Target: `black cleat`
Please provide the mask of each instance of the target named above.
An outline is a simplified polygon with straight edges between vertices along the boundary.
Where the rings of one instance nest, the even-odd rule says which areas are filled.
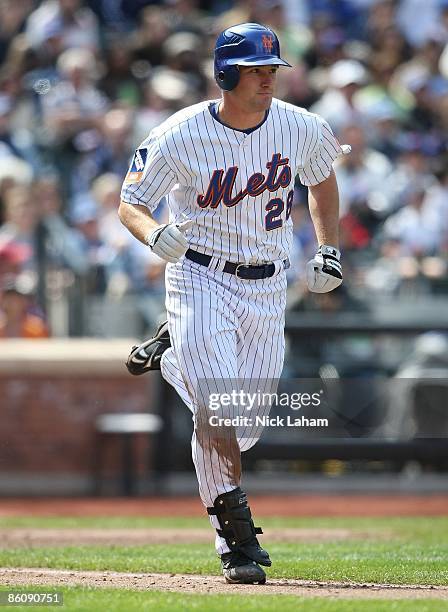
[[[242,552],[229,552],[221,555],[221,561],[223,574],[227,583],[234,584],[266,584],[266,575],[262,567],[254,561],[247,557]]]
[[[152,338],[146,340],[140,344],[133,346],[126,362],[126,366],[131,375],[138,376],[152,370],[160,370],[160,361],[163,354],[171,345],[167,321],[161,324]]]

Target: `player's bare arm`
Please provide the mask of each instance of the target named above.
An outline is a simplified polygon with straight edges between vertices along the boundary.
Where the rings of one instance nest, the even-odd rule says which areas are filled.
[[[334,171],[331,171],[330,176],[324,181],[316,185],[309,187],[309,194],[308,198],[310,214],[312,219],[317,239],[319,245],[329,245],[339,248],[339,198],[337,182]]]
[[[158,223],[154,218],[146,206],[138,205],[131,205],[122,201],[119,208],[118,213],[121,222],[130,232],[137,239],[144,244],[146,244],[146,237],[159,227]]]
[[[307,265],[307,281],[309,290],[318,293],[326,293],[338,287],[342,282],[342,270],[340,262],[339,241],[339,197],[336,177],[332,169],[329,177],[321,183],[309,187],[309,208],[319,246],[319,250],[315,256]]]

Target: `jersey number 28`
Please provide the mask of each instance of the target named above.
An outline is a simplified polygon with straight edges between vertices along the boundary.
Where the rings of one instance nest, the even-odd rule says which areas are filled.
[[[281,198],[274,198],[268,202],[265,208],[267,213],[265,217],[265,227],[267,231],[278,229],[283,226],[283,219],[281,218],[285,205]],[[288,194],[286,202],[286,221],[290,217],[293,200],[293,189]]]

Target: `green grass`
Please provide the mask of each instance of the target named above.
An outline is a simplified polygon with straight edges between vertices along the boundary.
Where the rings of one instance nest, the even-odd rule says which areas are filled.
[[[395,536],[402,538],[439,541],[443,537],[448,543],[448,508],[447,516],[429,517],[355,517],[314,518],[308,517],[265,517],[255,518],[255,523],[263,527],[327,528],[344,528],[382,533],[392,531]],[[210,524],[207,517],[124,517],[117,516],[107,517],[22,517],[0,517],[0,528],[105,528],[196,528],[200,527],[209,528]]]
[[[418,544],[404,543],[399,544],[359,541],[344,541],[346,542],[306,543],[290,544],[278,542],[268,547],[274,564],[268,573],[271,578],[294,578],[322,580],[389,583],[394,584],[425,584],[448,585],[448,552],[443,545],[422,546]],[[21,548],[0,551],[0,567],[44,567],[83,570],[109,570],[125,572],[143,572],[219,574],[219,565],[211,545],[202,544],[158,545],[147,546],[81,546],[36,548],[28,549]]]
[[[321,542],[283,543],[270,543],[266,537],[263,541],[273,558],[274,565],[268,572],[271,578],[296,578],[318,580],[373,582],[396,584],[425,584],[448,585],[448,517],[417,518],[293,519],[274,518],[258,521],[264,526],[330,528],[348,527],[360,531],[367,530],[369,535],[362,539],[337,540]],[[219,574],[219,565],[213,549],[213,533],[210,527],[210,544],[198,543],[173,545],[129,546],[83,546],[4,549],[0,551],[0,566],[24,566],[95,570],[107,570],[138,572],[163,572]],[[118,527],[129,526],[133,527],[208,526],[208,519],[161,519],[133,518],[77,518],[1,519],[0,527],[26,526],[67,527]]]
[[[264,527],[347,528],[366,533],[366,537],[327,541],[294,543],[263,541],[275,562],[268,571],[269,577],[341,581],[448,585],[448,517],[340,518],[272,518],[255,521]],[[171,545],[131,546],[73,546],[67,547],[0,549],[0,566],[44,567],[85,570],[110,570],[134,572],[159,572],[219,574],[219,564],[213,549],[213,533],[207,518],[89,517],[15,517],[0,519],[0,528],[26,527],[65,528],[142,528],[199,527],[210,528],[210,544],[199,543]],[[247,611],[320,612],[448,612],[448,601],[431,599],[419,600],[376,600],[305,598],[283,595],[255,595],[233,594],[225,595],[169,593],[165,592],[85,588],[64,588],[64,607],[38,607],[42,610],[137,612],[149,610],[168,611],[190,610],[205,612],[242,610]],[[14,606],[14,610],[29,610],[29,608]],[[13,590],[31,590],[12,586]],[[43,587],[37,587],[32,591],[42,591]]]
[[[143,612],[155,610],[165,612],[191,611],[200,612],[215,612],[242,610],[249,612],[256,611],[269,612],[279,610],[283,612],[356,612],[362,611],[369,612],[441,612],[448,609],[448,602],[427,599],[415,600],[386,600],[382,599],[364,600],[340,600],[317,598],[306,599],[284,595],[256,595],[246,596],[237,594],[221,595],[203,595],[171,593],[153,591],[147,592],[116,589],[93,589],[75,587],[63,589],[64,599],[63,607],[38,606],[37,610],[61,610],[67,612],[107,610],[109,612]],[[13,610],[25,612],[31,607],[13,606]],[[34,592],[44,590],[37,587]],[[45,589],[47,593],[55,589]]]
[[[84,516],[80,517],[76,516],[71,517],[51,516],[38,517],[28,516],[0,517],[0,528],[57,528],[159,528],[165,528],[178,527],[193,528],[210,526],[210,522],[205,514],[204,517],[154,517],[132,516],[127,517],[119,516],[110,516],[92,517]]]

